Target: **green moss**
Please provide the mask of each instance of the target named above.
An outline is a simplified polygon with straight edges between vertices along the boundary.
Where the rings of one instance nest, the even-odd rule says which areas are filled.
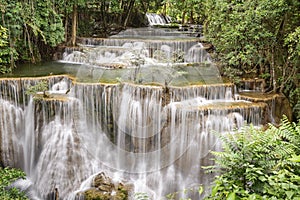
[[[113,195],[109,193],[101,191],[95,188],[91,188],[91,189],[85,191],[84,194],[85,196],[85,200],[112,200],[110,199],[117,200],[127,200],[128,198],[128,192],[124,187],[124,186],[119,185],[115,195]]]
[[[110,194],[101,192],[101,191],[95,188],[92,188],[84,192],[85,196],[85,200],[110,200]]]

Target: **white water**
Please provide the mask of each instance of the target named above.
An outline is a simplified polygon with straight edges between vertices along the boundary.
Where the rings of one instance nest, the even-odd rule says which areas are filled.
[[[156,14],[154,13],[147,13],[146,16],[149,22],[149,25],[153,26],[154,25],[163,25],[170,24],[171,22],[171,21],[170,17]]]
[[[23,108],[21,104],[16,106],[5,100],[1,100],[1,138],[2,159],[5,165],[20,167],[25,171],[35,191],[35,195],[42,199],[50,199],[51,194],[57,187],[60,197],[67,199],[75,198],[75,191],[86,189],[87,185],[81,185],[88,177],[102,171],[127,182],[133,183],[135,192],[146,192],[154,199],[160,199],[170,192],[181,191],[199,184],[208,185],[210,177],[204,174],[200,166],[209,164],[208,157],[210,150],[215,150],[219,148],[218,142],[210,130],[222,131],[230,131],[243,125],[245,118],[250,117],[254,121],[259,122],[261,116],[257,112],[255,116],[248,116],[241,108],[239,112],[227,110],[199,110],[195,108],[220,101],[221,96],[225,97],[231,89],[224,86],[178,88],[170,88],[172,94],[169,105],[162,107],[163,88],[128,84],[122,85],[75,84],[66,100],[33,101],[30,99]],[[59,82],[53,84],[52,89],[57,90],[59,85],[64,91],[69,83],[64,79]],[[234,100],[222,98],[227,104]],[[28,182],[23,186],[28,188]],[[218,95],[213,94],[218,91]]]
[[[157,29],[151,28],[145,29],[130,29],[108,38],[96,38],[92,39],[86,38],[81,39],[82,45],[78,48],[66,48],[61,61],[65,63],[73,63],[90,65],[92,66],[106,68],[113,68],[112,66],[118,65],[123,68],[134,67],[144,65],[164,63],[197,63],[202,62],[211,63],[211,59],[204,49],[202,45],[198,42],[198,38],[191,37],[170,31],[164,30],[157,31]]]
[[[175,50],[182,49],[184,60],[192,63],[209,62],[209,55],[197,50],[202,46],[193,40],[186,40],[161,42],[133,40],[129,42],[125,39],[111,38],[103,41],[102,47],[93,45],[87,52],[66,52],[65,61],[89,64],[120,63],[130,66],[141,59],[145,68],[154,64],[162,69],[156,73],[150,73],[153,80],[160,80],[160,86],[141,85],[123,82],[118,84],[82,83],[72,82],[68,77],[48,77],[50,91],[48,93],[56,98],[40,100],[34,100],[24,92],[28,85],[36,84],[40,79],[18,79],[0,80],[0,119],[1,153],[2,163],[6,166],[20,167],[26,172],[28,180],[20,183],[26,190],[30,190],[32,199],[52,199],[56,189],[62,199],[77,199],[76,194],[89,188],[93,177],[100,172],[104,172],[115,180],[134,184],[134,192],[144,192],[153,199],[163,199],[169,193],[178,192],[178,198],[186,198],[191,195],[193,199],[201,199],[198,194],[184,194],[185,189],[204,186],[207,193],[212,176],[205,173],[201,166],[211,165],[209,151],[220,149],[220,144],[212,130],[219,132],[227,132],[241,127],[246,123],[260,124],[263,113],[262,108],[252,103],[244,101],[235,101],[234,96],[233,85],[220,83],[221,79],[217,71],[213,71],[194,69],[198,78],[203,80],[208,84],[179,87],[166,85],[173,80],[174,73],[171,69],[171,77],[166,76],[164,72],[170,71],[169,64]],[[154,54],[154,50],[164,54],[159,56]],[[86,71],[78,71],[79,75]],[[98,76],[104,76],[102,71]]]

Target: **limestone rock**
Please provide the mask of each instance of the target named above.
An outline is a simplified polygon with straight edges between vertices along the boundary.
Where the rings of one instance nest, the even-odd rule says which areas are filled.
[[[132,187],[128,184],[124,184],[120,182],[113,182],[111,178],[107,176],[106,176],[104,172],[100,172],[102,173],[97,174],[94,179],[90,189],[86,190],[82,195],[84,195],[84,199],[87,200],[127,200],[129,195],[130,190],[132,190]]]

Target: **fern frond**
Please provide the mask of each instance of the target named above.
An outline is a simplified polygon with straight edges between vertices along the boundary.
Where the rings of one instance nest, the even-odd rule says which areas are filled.
[[[299,138],[300,135],[299,132],[298,133],[296,129],[297,125],[293,122],[290,122],[286,116],[283,116],[283,119],[281,121],[281,125],[278,129],[278,135],[281,136],[284,140],[288,140],[288,141],[293,143],[298,142],[300,141]]]
[[[233,136],[232,134],[222,135],[221,134],[218,136],[221,141],[224,148],[225,149],[229,151],[234,152],[238,151],[239,149],[237,145],[236,141]]]

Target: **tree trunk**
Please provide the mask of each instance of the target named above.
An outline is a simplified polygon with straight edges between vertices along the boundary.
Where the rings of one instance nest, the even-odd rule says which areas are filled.
[[[126,27],[130,16],[132,12],[134,6],[135,0],[131,0],[128,7],[126,14],[125,21],[124,19],[123,27]]]
[[[194,24],[194,15],[193,11],[190,12],[189,23]]]
[[[182,15],[182,25],[186,24],[185,23],[185,17],[186,13],[185,9],[186,11],[185,6],[185,0],[182,0],[182,10],[183,8]]]
[[[272,47],[271,52],[271,65],[270,63],[271,71],[272,83],[273,87],[273,91],[275,94],[277,87],[277,83],[276,78],[275,67],[274,54],[274,50]]]
[[[182,23],[180,24],[184,25],[185,23],[185,18],[186,12],[184,10],[182,13]]]
[[[71,41],[71,45],[74,46],[76,45],[77,28],[77,14],[78,16],[77,9],[77,5],[73,5],[73,9],[72,22],[72,28]]]
[[[165,2],[163,6],[163,15],[165,15],[166,17],[167,13],[167,3]]]
[[[100,11],[101,9],[101,17],[102,21],[101,23],[101,27],[103,31],[102,32],[103,35],[101,36],[106,37],[109,31],[107,27],[107,23],[106,12],[106,8],[105,3],[106,5],[105,1],[103,2],[101,2]]]
[[[119,23],[121,26],[122,23],[123,13],[121,13],[123,12],[119,13],[118,25]],[[119,4],[119,8],[120,10],[124,10],[123,6],[124,7],[123,5],[123,1],[121,0]]]
[[[65,42],[68,42],[68,15],[66,14],[65,21]],[[65,13],[68,13],[66,11],[65,11]]]

